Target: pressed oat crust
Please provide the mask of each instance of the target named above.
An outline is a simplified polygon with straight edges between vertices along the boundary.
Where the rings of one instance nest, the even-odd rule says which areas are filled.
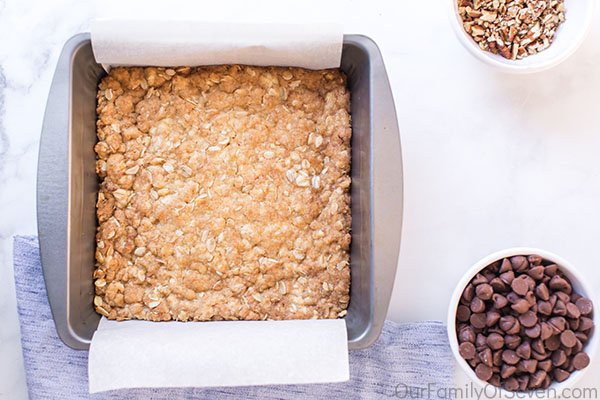
[[[96,169],[101,181],[97,205],[98,222],[94,302],[97,312],[111,319],[180,320],[232,320],[334,318],[344,315],[349,299],[350,196],[350,127],[349,98],[344,75],[336,70],[312,71],[296,68],[265,68],[242,66],[221,66],[198,68],[115,68],[99,83],[97,134],[99,140],[95,148],[98,157]]]

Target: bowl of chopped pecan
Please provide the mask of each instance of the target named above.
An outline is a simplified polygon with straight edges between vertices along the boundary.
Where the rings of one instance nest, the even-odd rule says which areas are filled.
[[[529,73],[544,70],[557,65],[574,53],[584,40],[589,29],[595,6],[596,0],[449,0],[452,8],[451,22],[461,43],[479,60],[508,72]]]

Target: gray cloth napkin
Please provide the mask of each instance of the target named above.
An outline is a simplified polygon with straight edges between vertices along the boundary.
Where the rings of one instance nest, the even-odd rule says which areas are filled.
[[[265,386],[202,389],[198,388],[154,389],[135,389],[106,392],[93,395],[88,395],[87,366],[87,352],[74,350],[64,345],[57,335],[47,298],[40,261],[37,238],[32,236],[19,236],[14,238],[14,269],[26,375],[30,399],[142,399],[146,400],[173,399],[286,399],[290,398],[309,399],[318,398],[343,399],[400,398],[434,398],[445,389],[452,387],[453,367],[452,356],[443,324],[439,322],[426,322],[399,324],[387,321],[379,340],[367,350],[350,351],[350,382],[326,384]]]

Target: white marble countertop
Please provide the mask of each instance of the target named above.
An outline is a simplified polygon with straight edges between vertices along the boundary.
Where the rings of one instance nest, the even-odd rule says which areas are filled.
[[[405,180],[404,228],[399,267],[389,315],[395,321],[445,320],[448,300],[455,283],[471,264],[495,250],[518,245],[540,247],[557,253],[573,262],[589,280],[590,286],[600,294],[600,269],[595,258],[600,236],[600,13],[596,13],[590,35],[577,53],[557,68],[530,76],[504,75],[483,65],[464,50],[453,34],[447,16],[447,0],[415,1],[362,0],[289,2],[285,7],[275,0],[227,2],[226,9],[219,1],[197,4],[145,1],[143,10],[134,4],[104,1],[101,8],[82,1],[0,0],[0,243],[0,399],[26,399],[12,272],[12,235],[36,233],[35,186],[38,143],[47,93],[60,49],[68,36],[86,29],[90,18],[97,15],[160,16],[198,15],[207,20],[249,20],[280,21],[338,19],[348,33],[369,34],[381,47],[394,91],[402,139]],[[600,375],[600,361],[596,360],[579,386],[596,386]],[[464,377],[458,373],[457,383],[464,382]]]

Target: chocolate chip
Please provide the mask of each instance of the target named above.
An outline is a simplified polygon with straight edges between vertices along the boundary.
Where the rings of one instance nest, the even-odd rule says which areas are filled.
[[[501,274],[508,271],[512,271],[512,265],[509,260],[505,258],[505,259],[502,260],[500,268],[498,272]]]
[[[538,362],[537,360],[527,359],[525,360],[521,360],[519,364],[519,369],[523,372],[533,373],[535,372],[537,368]]]
[[[539,265],[532,268],[527,272],[529,276],[535,280],[539,280],[543,278],[545,269],[544,266]]]
[[[553,309],[553,314],[561,316],[565,316],[567,313],[566,307],[565,303],[561,300],[557,300],[557,301]]]
[[[546,284],[544,285],[548,285],[551,278],[547,275],[543,275],[545,276],[540,280],[540,282]]]
[[[583,297],[579,294],[575,292],[572,292],[570,297],[570,301],[573,303],[576,303],[577,300]]]
[[[572,349],[572,354],[575,354],[581,352],[583,349],[583,345],[582,341],[578,338],[578,339],[575,346]],[[577,336],[577,333],[576,334]]]
[[[531,346],[529,342],[523,342],[522,344],[518,346],[516,350],[516,354],[520,357],[524,359],[529,359],[531,356]]]
[[[554,351],[560,348],[561,343],[560,342],[560,336],[558,335],[554,335],[548,339],[544,342],[546,349],[550,351]]]
[[[509,377],[504,383],[504,389],[508,390],[509,391],[515,391],[519,389],[519,384],[518,380],[514,377]]]
[[[552,336],[552,335],[554,332],[551,326],[546,322],[542,322],[541,324],[541,328],[540,339],[545,340]]]
[[[514,365],[518,363],[520,359],[516,352],[512,350],[504,350],[502,354],[502,360],[506,363],[510,365]]]
[[[511,288],[512,288],[514,292],[521,296],[523,296],[531,289],[530,284],[530,282],[531,278],[530,278],[526,275],[520,275],[513,280],[511,284]]]
[[[560,334],[560,341],[565,347],[569,347],[570,348],[574,346],[575,346],[577,339],[574,332],[570,330],[566,330]]]
[[[499,325],[500,329],[501,329],[506,332],[514,326],[516,322],[516,318],[511,315],[507,315],[500,318]]]
[[[505,332],[508,334],[519,334],[521,330],[521,326],[519,321],[517,320],[516,319],[514,325],[510,329]]]
[[[486,307],[484,301],[477,297],[474,297],[471,302],[470,304],[470,308],[473,313],[480,313],[484,312]]]
[[[593,310],[593,306],[592,301],[586,298],[580,298],[575,303],[577,307],[580,311],[581,315],[587,316],[591,314]]]
[[[545,267],[545,275],[551,277],[555,276],[558,270],[558,266],[555,264],[551,264]]]
[[[575,319],[569,318],[568,321],[568,325],[571,330],[576,331],[577,331],[579,327],[580,319]]]
[[[479,363],[475,369],[476,376],[480,379],[486,381],[492,377],[493,373],[493,372],[492,368],[482,363]]]
[[[566,293],[559,291],[554,292],[554,293],[558,298],[558,300],[561,300],[565,305],[570,302],[570,295]]]
[[[563,349],[567,357],[573,354],[574,354],[573,351],[574,346],[572,347],[564,347]],[[568,369],[566,369],[570,372],[572,372],[572,370]]]
[[[501,260],[496,260],[498,261],[495,261],[486,267],[485,269],[494,273],[498,273],[498,269],[499,269],[501,264]]]
[[[537,388],[541,386],[543,382],[547,375],[546,371],[541,370],[539,370],[532,374],[530,379],[529,386],[531,388]]]
[[[473,359],[475,355],[475,347],[472,343],[468,342],[464,342],[459,345],[459,353],[464,359],[469,360]]]
[[[547,372],[549,372],[551,369],[553,365],[552,366],[552,361],[548,359],[548,360],[539,361],[538,364],[538,368]]]
[[[500,376],[496,374],[494,374],[487,382],[492,385],[496,386],[500,386]]]
[[[494,272],[486,268],[483,272],[483,274],[487,280],[489,282],[496,277],[497,277],[497,274]]]
[[[548,301],[551,305],[553,308],[556,303],[558,299],[556,295],[557,294],[551,294],[548,300]]]
[[[474,286],[476,286],[483,283],[488,283],[488,281],[486,277],[483,274],[479,273],[475,276],[471,282]]]
[[[547,301],[539,301],[537,304],[538,311],[540,314],[547,315],[545,316],[551,315],[553,306]]]
[[[504,292],[507,290],[507,286],[505,282],[503,281],[498,277],[496,277],[490,281],[490,284],[494,291],[495,292]]]
[[[538,255],[529,255],[527,258],[531,266],[539,266],[542,262],[542,257]]]
[[[541,334],[541,326],[538,324],[537,324],[530,328],[526,328],[524,332],[525,332],[526,336],[533,339],[534,338],[538,338]]]
[[[581,317],[581,311],[579,311],[579,307],[572,303],[568,303],[567,306],[567,317],[572,318],[577,318]]]
[[[499,320],[501,316],[498,312],[494,311],[489,311],[487,314],[486,321],[486,325],[489,327],[493,327]]]
[[[559,333],[565,330],[566,328],[567,323],[564,317],[553,317],[548,320],[549,325],[554,328],[555,333]]]
[[[509,285],[511,284],[515,277],[515,275],[513,271],[511,270],[503,273],[499,276],[502,281]]]
[[[575,332],[575,337],[576,335],[577,339],[583,342],[587,342],[588,339],[588,335],[584,334],[586,333],[581,332],[577,331],[579,332]]]
[[[520,344],[522,340],[520,336],[516,335],[506,335],[504,338],[505,347],[513,350],[517,348]]]
[[[524,299],[518,299],[511,307],[514,311],[520,314],[527,312],[531,306],[530,305],[528,301]]]
[[[485,348],[484,350],[478,353],[478,356],[481,361],[481,362],[490,367],[492,367],[493,363],[492,352],[490,348]]]
[[[522,272],[528,269],[529,265],[529,264],[526,257],[522,256],[514,256],[510,258],[510,261],[515,272]]]
[[[571,286],[565,279],[558,275],[554,275],[550,281],[549,285],[550,289],[561,291],[570,294],[572,289]]]
[[[487,338],[486,342],[491,349],[496,350],[500,349],[504,346],[505,340],[505,338],[501,335],[497,333],[491,333]]]
[[[493,302],[496,309],[501,309],[505,307],[508,303],[508,301],[505,296],[502,295],[498,293],[494,293],[492,297]]]
[[[541,361],[546,359],[551,355],[548,353],[544,353],[546,352],[540,353],[533,351],[532,352],[532,358],[537,359],[535,360]]]
[[[487,339],[485,335],[481,334],[477,334],[476,340],[475,341],[475,345],[478,350],[480,350],[484,349],[487,345]]]
[[[577,370],[580,370],[585,368],[589,365],[590,361],[589,357],[586,353],[580,352],[573,357],[572,362],[573,367]]]
[[[513,365],[503,364],[501,367],[501,378],[506,379],[512,376],[517,371],[517,367]]]
[[[581,317],[579,321],[580,321],[578,329],[580,331],[586,331],[592,328],[594,324],[592,319],[587,317]]]
[[[522,299],[523,298],[514,292],[510,292],[506,294],[506,297],[509,303],[513,304]]]
[[[543,283],[541,283],[535,288],[535,292],[536,296],[542,300],[547,301],[549,298],[549,290],[547,286]]]
[[[473,298],[475,293],[475,286],[470,283],[469,283],[464,290],[462,294],[461,299],[464,303],[469,304]]]
[[[547,374],[547,375],[543,382],[541,386],[542,389],[546,389],[552,384],[552,380],[550,376],[550,375]]]
[[[553,378],[558,382],[562,382],[566,380],[570,375],[570,373],[562,369],[558,368],[557,368],[552,371]]]
[[[528,302],[531,307],[537,307],[536,302],[536,298],[533,292],[534,291],[528,291],[525,296],[524,299]]]
[[[538,321],[538,317],[535,313],[531,311],[527,311],[519,316],[518,318],[522,326],[529,328],[533,327]]]
[[[538,339],[531,341],[531,346],[533,351],[535,351],[539,353],[545,353],[545,349],[543,341],[539,339]]]
[[[487,326],[486,325],[486,321],[487,317],[485,313],[475,313],[471,315],[469,320],[472,326],[477,329],[482,329]]]
[[[498,350],[494,352],[492,357],[493,361],[493,365],[499,367],[502,365],[502,357],[501,359],[502,354],[502,350]]]
[[[530,378],[529,375],[521,375],[523,376],[519,376],[517,379],[519,383],[519,390],[521,391],[525,391],[528,387],[529,382]]]
[[[564,350],[563,349],[559,349],[552,352],[551,359],[553,365],[556,366],[562,366],[567,360],[567,356]]]
[[[466,342],[475,343],[475,338],[476,338],[474,330],[471,326],[469,326],[464,328],[459,331],[459,340],[462,344],[462,342]]]
[[[470,308],[464,305],[459,305],[457,309],[456,316],[457,320],[463,322],[469,321],[469,320],[471,313]]]
[[[479,285],[475,287],[476,296],[482,300],[489,300],[491,299],[494,292],[494,291],[491,285],[487,283],[484,283]]]

